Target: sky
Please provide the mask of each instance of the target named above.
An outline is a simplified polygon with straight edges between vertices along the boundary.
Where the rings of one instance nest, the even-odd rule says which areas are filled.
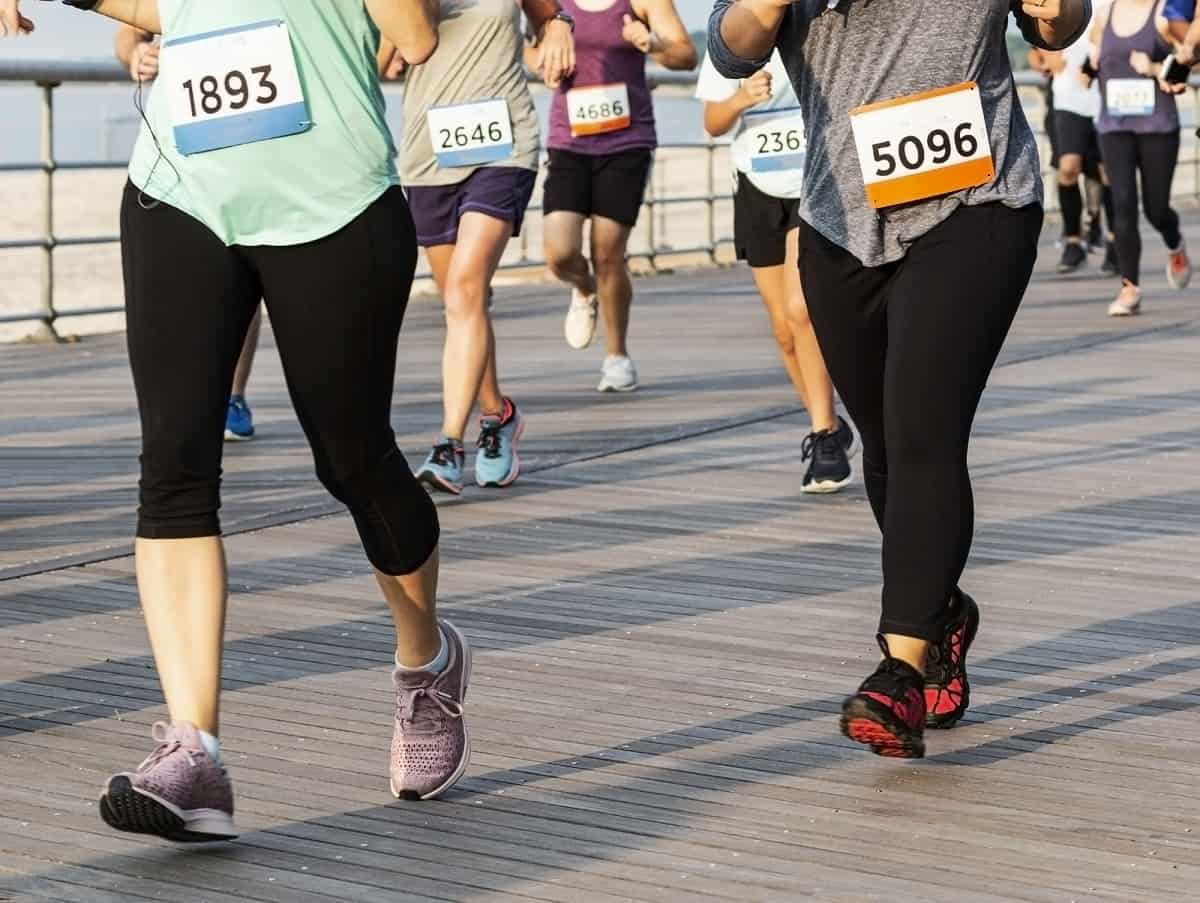
[[[0,56],[10,58],[32,58],[87,57],[106,56],[111,46],[111,37],[114,27],[109,21],[95,14],[86,14],[59,4],[40,3],[31,1],[22,4],[26,13],[39,26],[33,35],[0,42]],[[676,6],[689,29],[694,31],[703,28],[712,7],[711,0],[675,0]]]

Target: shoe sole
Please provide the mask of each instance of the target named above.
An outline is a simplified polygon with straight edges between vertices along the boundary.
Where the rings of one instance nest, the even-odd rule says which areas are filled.
[[[241,435],[227,429],[224,434],[225,441],[236,442],[244,442],[252,440],[254,437],[254,432],[247,435]]]
[[[1140,313],[1140,305],[1126,310],[1121,309],[1108,311],[1108,316],[1116,318],[1136,316]]]
[[[446,482],[436,475],[427,471],[422,471],[417,474],[417,481],[431,490],[455,496],[461,495],[463,490],[463,486]]]
[[[611,383],[602,382],[598,387],[598,391],[605,394],[614,393],[627,393],[632,392],[638,389],[640,384],[636,382],[628,385],[623,385],[619,386]]]
[[[925,729],[944,730],[952,728],[965,716],[970,704],[970,685],[965,663],[967,656],[979,629],[980,619],[978,606],[972,598],[969,604],[973,607],[975,614],[974,619],[968,618],[968,629],[964,638],[963,659],[963,685],[961,706],[954,712],[939,716],[931,712],[927,713]],[[964,599],[971,599],[964,592]]]
[[[802,492],[808,494],[831,494],[839,491],[851,483],[853,479],[853,472],[844,479],[839,481],[834,481],[828,480],[812,483],[802,486]]]
[[[117,776],[111,779],[99,805],[101,817],[108,826],[121,832],[154,835],[178,843],[206,843],[233,840],[238,836],[231,817],[217,810],[201,810],[191,813],[186,813],[159,797],[134,787],[126,776]]]
[[[390,789],[395,799],[407,801],[424,801],[438,797],[456,783],[467,770],[472,750],[469,726],[464,717],[464,748],[462,757],[456,769],[448,779],[435,789],[424,794],[409,790],[396,791],[394,782],[390,782]],[[473,666],[473,656],[470,647],[461,633],[453,624],[443,621],[442,626],[454,631],[458,637],[464,658],[461,702],[464,706]]]
[[[912,732],[881,705],[871,700],[857,696],[848,699],[844,705],[840,725],[843,735],[856,742],[869,746],[876,755],[892,758],[922,758],[926,752],[923,737]]]
[[[518,452],[518,443],[523,434],[525,424],[523,416],[518,413],[518,425],[512,441],[513,445],[513,468],[509,476],[502,481],[482,482],[476,477],[477,485],[483,488],[504,488],[513,484],[520,475],[520,460]]]

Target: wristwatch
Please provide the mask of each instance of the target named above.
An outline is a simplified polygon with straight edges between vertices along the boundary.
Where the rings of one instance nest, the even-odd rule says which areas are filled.
[[[568,13],[560,10],[548,20],[548,22],[557,20],[565,22],[569,27],[573,35],[574,34],[576,25],[575,18]]]

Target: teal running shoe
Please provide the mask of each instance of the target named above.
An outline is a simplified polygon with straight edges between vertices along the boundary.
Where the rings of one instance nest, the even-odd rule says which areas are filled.
[[[475,460],[475,478],[479,487],[507,487],[517,479],[520,469],[520,461],[518,453],[518,443],[524,428],[523,418],[512,401],[505,397],[504,411],[498,415],[485,415],[480,418],[480,433],[477,445],[479,450]]]
[[[444,492],[458,496],[463,490],[463,472],[465,461],[464,447],[460,441],[442,437],[435,444],[416,475],[417,480],[433,491]]]
[[[243,396],[233,394],[229,401],[226,420],[225,437],[226,441],[246,441],[252,439],[255,433],[255,429],[251,410]]]

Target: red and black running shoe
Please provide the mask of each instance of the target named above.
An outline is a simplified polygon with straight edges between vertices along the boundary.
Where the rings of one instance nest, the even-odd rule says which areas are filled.
[[[930,644],[925,671],[926,728],[943,729],[953,727],[964,715],[969,705],[970,689],[965,665],[967,653],[977,633],[980,618],[978,606],[970,596],[960,590],[956,590],[956,603],[952,611],[941,642]]]
[[[868,745],[876,754],[887,757],[918,758],[925,756],[923,735],[926,719],[925,686],[921,673],[907,663],[892,657],[883,635],[876,637],[885,657],[874,672],[862,684],[857,693],[844,702],[841,726],[843,734],[852,740]]]

